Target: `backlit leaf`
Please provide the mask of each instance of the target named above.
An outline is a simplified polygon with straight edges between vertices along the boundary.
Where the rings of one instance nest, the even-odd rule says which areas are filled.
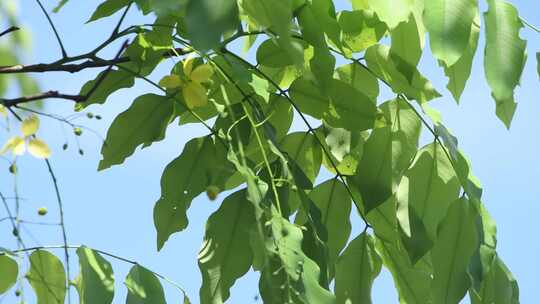
[[[3,274],[0,277],[0,295],[7,291],[16,283],[18,275],[18,265],[16,261],[11,258],[6,254],[2,254],[0,257],[0,272]]]
[[[79,260],[79,266],[80,272],[75,282],[75,286],[79,294],[79,304],[86,304],[99,303],[108,304],[112,303],[114,292],[114,276],[111,264],[107,261],[97,252],[84,246],[77,249],[77,253]]]
[[[43,141],[39,139],[35,138],[32,139],[28,141],[28,152],[32,155],[37,158],[44,159],[49,158],[51,154],[51,151],[47,144]]]
[[[377,15],[379,19],[387,24],[390,29],[393,29],[401,22],[408,20],[410,14],[413,8],[414,4],[414,0],[367,0],[368,5]]]
[[[37,132],[39,128],[40,122],[38,117],[34,115],[31,115],[31,116],[23,120],[21,124],[21,130],[23,134],[24,137],[27,137],[33,135]]]
[[[30,270],[27,274],[26,277],[36,294],[37,302],[40,304],[63,304],[66,293],[66,274],[62,262],[54,255],[46,251],[39,250],[32,253],[29,258],[30,264]]]
[[[127,294],[126,304],[166,304],[163,288],[158,278],[149,270],[139,265],[134,265],[131,269],[125,281],[125,284],[128,290],[128,296]]]

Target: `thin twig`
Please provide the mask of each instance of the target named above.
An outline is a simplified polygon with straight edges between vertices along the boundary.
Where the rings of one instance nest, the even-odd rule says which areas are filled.
[[[35,0],[48,21],[49,24],[53,31],[61,50],[63,58],[67,58],[68,56],[62,41],[56,28],[50,16],[42,4],[40,0]]]
[[[73,95],[60,93],[56,91],[51,90],[43,93],[35,94],[37,95],[26,96],[10,99],[0,98],[0,104],[4,105],[5,107],[9,107],[21,104],[39,100],[52,98],[59,99],[64,99],[73,101],[77,103],[85,101],[85,96],[79,95]]]
[[[520,17],[521,22],[528,27],[538,33],[540,33],[540,28],[537,27],[533,25],[524,19],[525,18]]]
[[[1,37],[15,31],[19,30],[21,28],[19,28],[15,26],[12,26],[6,30],[2,32],[0,32],[0,37]]]

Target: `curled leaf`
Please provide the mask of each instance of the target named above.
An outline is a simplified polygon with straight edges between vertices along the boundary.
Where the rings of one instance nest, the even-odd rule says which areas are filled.
[[[45,142],[41,140],[36,138],[29,141],[28,148],[29,153],[32,155],[37,158],[44,159],[50,157],[51,151],[47,144]]]

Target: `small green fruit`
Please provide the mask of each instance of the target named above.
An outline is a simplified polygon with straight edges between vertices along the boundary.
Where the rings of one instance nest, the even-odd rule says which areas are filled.
[[[43,216],[45,216],[48,212],[47,208],[45,207],[40,207],[38,210],[38,215]]]
[[[14,163],[10,165],[9,168],[9,172],[12,174],[16,174],[17,172],[17,167],[15,163]]]
[[[94,114],[90,112],[89,112],[86,114],[87,118],[91,119],[94,118]]]
[[[77,127],[73,129],[75,135],[77,136],[81,136],[83,132],[81,128]]]

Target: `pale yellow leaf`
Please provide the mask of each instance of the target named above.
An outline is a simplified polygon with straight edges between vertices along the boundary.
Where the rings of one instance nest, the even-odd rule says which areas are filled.
[[[28,150],[30,154],[37,158],[43,159],[49,157],[51,153],[51,151],[47,144],[43,141],[39,139],[35,138],[35,139],[30,140],[28,146]]]
[[[7,152],[11,151],[16,155],[20,155],[24,154],[25,150],[25,146],[24,139],[18,136],[13,136],[15,137],[10,138],[4,145],[1,151],[0,150],[0,155],[4,154]]]
[[[39,119],[37,116],[33,115],[23,120],[23,121],[21,125],[21,129],[24,137],[27,137],[33,135],[38,131],[39,127]]]
[[[165,76],[160,80],[159,85],[167,89],[172,89],[180,87],[182,85],[182,81],[178,75],[169,75]]]
[[[183,89],[183,95],[186,105],[191,109],[198,107],[201,107],[207,104],[208,98],[206,93],[206,89],[200,84],[192,81],[187,84]]]
[[[190,76],[191,80],[195,81],[200,83],[209,81],[214,72],[213,67],[208,64],[204,64],[199,66],[194,69]]]
[[[193,69],[193,65],[196,58],[195,57],[190,55],[189,57],[184,60],[183,65],[183,71],[185,75],[189,78]]]
[[[4,105],[0,105],[0,116],[5,117],[3,118],[7,117],[7,111]]]

